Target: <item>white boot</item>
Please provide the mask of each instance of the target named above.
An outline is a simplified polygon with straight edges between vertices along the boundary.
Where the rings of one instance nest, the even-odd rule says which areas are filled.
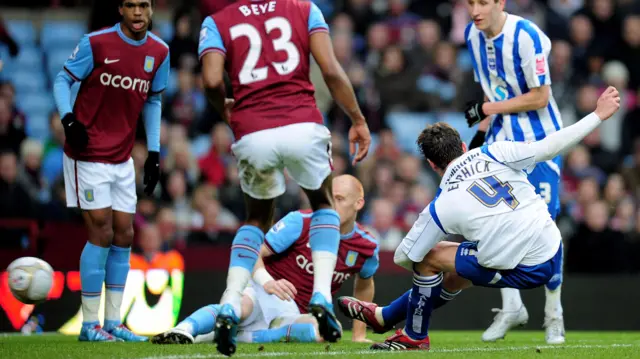
[[[554,318],[550,317],[546,317],[544,322],[545,334],[546,343],[552,345],[565,344],[565,333],[564,326],[563,317],[556,317]]]
[[[523,304],[518,311],[506,311],[496,308],[492,309],[492,311],[497,313],[492,324],[482,335],[482,341],[491,342],[504,338],[508,330],[517,326],[522,326],[526,324],[529,317],[527,311]]]

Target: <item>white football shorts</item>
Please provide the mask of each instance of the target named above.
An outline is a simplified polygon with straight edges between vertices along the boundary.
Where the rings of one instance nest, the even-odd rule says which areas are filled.
[[[331,136],[329,131],[325,126],[315,123],[299,123],[276,128],[263,130],[245,135],[231,147],[237,160],[241,187],[243,192],[256,199],[273,199],[283,194],[286,189],[284,170],[304,189],[313,190],[319,189],[332,170],[331,143]]]
[[[248,296],[253,302],[253,311],[245,320],[240,323],[239,330],[244,331],[254,331],[285,326],[293,323],[302,316],[294,300],[288,301],[281,300],[277,296],[268,294],[264,291],[263,287],[250,280],[250,284],[245,289],[243,294]]]
[[[135,213],[137,200],[135,177],[135,170],[132,158],[125,162],[118,164],[113,164],[94,162],[76,161],[63,154],[63,166],[67,207],[78,207],[84,210],[92,210],[112,207],[113,210],[128,213]]]

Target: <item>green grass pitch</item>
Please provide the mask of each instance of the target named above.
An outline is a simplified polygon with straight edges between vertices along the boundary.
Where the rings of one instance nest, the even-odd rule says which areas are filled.
[[[640,332],[567,332],[567,344],[560,346],[545,345],[543,332],[515,331],[510,333],[505,340],[494,343],[484,343],[480,341],[481,332],[449,331],[433,331],[431,335],[432,348],[430,352],[386,352],[370,351],[367,344],[352,343],[348,340],[350,333],[344,333],[347,339],[335,344],[287,344],[283,343],[269,344],[240,344],[234,358],[256,358],[265,357],[286,358],[369,358],[373,359],[394,358],[421,358],[425,356],[443,358],[579,358],[640,358]],[[50,359],[67,358],[74,359],[87,358],[158,359],[221,358],[212,344],[184,345],[153,345],[149,343],[81,343],[74,337],[51,334],[28,336],[0,334],[0,358],[37,358]],[[369,335],[372,340],[383,340],[385,336]]]

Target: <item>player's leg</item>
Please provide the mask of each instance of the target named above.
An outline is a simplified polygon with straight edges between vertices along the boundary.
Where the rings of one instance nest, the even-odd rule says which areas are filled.
[[[254,331],[246,331],[243,333],[244,341],[239,339],[241,341],[251,343],[272,343],[285,342],[306,343],[321,342],[322,338],[319,333],[317,320],[312,315],[301,315],[297,315],[283,318],[277,318],[280,319],[278,324],[267,329],[263,329]]]
[[[545,318],[544,322],[545,332],[545,339],[548,344],[563,344],[565,341],[565,334],[563,316],[563,310],[561,302],[561,291],[563,276],[563,265],[561,264],[557,269],[552,278],[545,286]],[[547,181],[548,185],[544,184],[538,186],[542,194],[542,188],[549,188],[549,197],[548,206],[551,216],[555,220],[560,211],[560,176],[561,160],[559,157],[540,169],[545,171],[544,177]]]
[[[137,200],[135,189],[135,169],[131,158],[127,162],[114,165],[104,165],[114,178],[111,184],[113,241],[110,247],[106,265],[105,285],[106,289],[105,306],[105,320],[104,327],[106,331],[123,340],[137,342],[148,341],[147,337],[136,335],[123,325],[121,321],[122,316],[121,308],[126,282],[130,267],[130,254],[134,236],[133,221]]]
[[[385,333],[393,328],[398,324],[406,319],[406,312],[412,290],[410,289],[394,300],[389,304],[385,306],[379,306],[378,304],[361,301],[352,297],[339,297],[338,302],[339,306],[343,313],[349,318],[362,321],[372,328],[375,333]],[[442,285],[442,289],[439,297],[434,299],[433,310],[437,309],[445,305],[455,298],[461,291],[459,288],[463,287],[465,279],[460,277],[455,273],[445,273]]]
[[[82,210],[82,215],[87,229],[88,239],[80,258],[81,296],[83,321],[79,341],[115,341],[119,340],[102,329],[99,320],[99,310],[102,291],[106,272],[105,268],[111,242],[113,237],[110,188],[110,178],[103,164],[77,161],[70,158],[65,155],[63,157],[63,168],[67,203],[67,207],[76,207]]]
[[[331,135],[327,128],[321,125],[312,123],[304,123],[284,127],[284,131],[291,131],[286,135],[291,139],[279,149],[283,156],[285,165],[290,175],[304,190],[308,198],[313,211],[309,233],[314,271],[314,288],[312,297],[309,304],[309,313],[315,316],[318,321],[321,335],[326,341],[333,342],[337,341],[341,336],[340,326],[335,316],[332,302],[331,285],[335,268],[340,240],[340,219],[338,213],[333,209],[332,180]]]
[[[456,257],[458,250],[458,243],[444,242],[429,251],[422,262],[413,264],[414,274],[413,285],[408,301],[405,329],[400,329],[383,343],[374,344],[371,348],[375,350],[428,350],[430,346],[428,331],[431,315],[436,301],[440,297],[444,272],[456,273]],[[455,290],[461,290],[469,286],[471,282],[464,280],[459,280],[460,287]]]

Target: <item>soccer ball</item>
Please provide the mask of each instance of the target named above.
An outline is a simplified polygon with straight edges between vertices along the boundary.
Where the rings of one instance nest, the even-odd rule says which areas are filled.
[[[12,293],[20,302],[27,304],[36,304],[46,299],[53,283],[53,269],[48,263],[38,258],[32,257],[23,257],[15,260],[8,266],[7,271],[9,275],[9,286]]]

